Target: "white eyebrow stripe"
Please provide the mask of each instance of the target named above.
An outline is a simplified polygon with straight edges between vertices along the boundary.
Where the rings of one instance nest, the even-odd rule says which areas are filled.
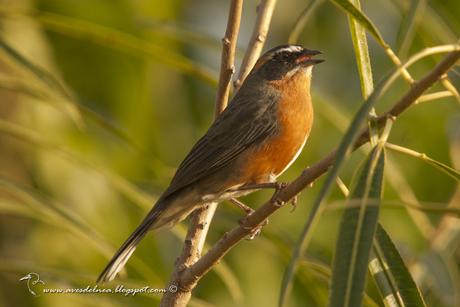
[[[294,45],[286,47],[276,50],[275,53],[276,54],[278,54],[286,51],[291,52],[300,52],[302,49],[302,47]]]

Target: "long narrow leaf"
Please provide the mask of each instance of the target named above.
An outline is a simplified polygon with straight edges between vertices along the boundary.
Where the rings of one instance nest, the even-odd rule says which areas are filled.
[[[110,133],[118,137],[131,147],[137,151],[141,151],[136,143],[122,130],[105,118],[96,112],[80,103],[73,96],[57,78],[45,69],[37,65],[23,55],[3,40],[0,37],[0,48],[16,65],[29,72],[39,80],[41,81],[40,86],[35,86],[29,79],[23,80],[8,78],[0,78],[1,83],[0,87],[9,90],[24,94],[36,98],[40,101],[46,102],[68,115],[74,121],[78,127],[85,127],[83,115],[92,120]]]
[[[279,306],[283,306],[286,300],[298,263],[312,236],[312,230],[315,226],[323,210],[322,203],[329,193],[330,188],[334,185],[336,177],[343,163],[346,159],[351,151],[352,145],[358,134],[361,126],[367,118],[369,112],[381,96],[395,81],[398,76],[402,73],[400,69],[395,69],[385,77],[384,77],[375,88],[372,94],[364,102],[354,117],[337,150],[335,162],[329,171],[324,183],[318,195],[313,204],[307,220],[292,254],[291,260],[284,274],[280,292]],[[426,50],[413,56],[400,67],[405,68],[419,59],[431,52],[435,52],[435,50]],[[447,48],[456,50],[457,45],[452,45]],[[436,52],[443,52],[436,49]]]
[[[414,37],[415,30],[421,17],[426,5],[426,0],[411,0],[411,2],[400,25],[397,38],[397,48],[398,54],[404,58],[408,51]]]
[[[25,68],[32,72],[36,76],[51,88],[59,92],[64,96],[68,98],[71,96],[67,90],[58,79],[55,78],[52,74],[36,65],[32,63],[2,39],[0,37],[0,48],[19,63]]]
[[[360,172],[356,185],[350,196],[349,203],[356,203],[358,206],[351,206],[346,209],[342,218],[335,254],[331,287],[331,293],[329,306],[333,307],[338,306],[343,307],[359,306],[362,304],[366,275],[366,271],[373,239],[377,223],[382,186],[382,182],[384,167],[384,152],[379,145],[371,153],[366,163]]]
[[[300,35],[311,15],[314,11],[323,1],[324,0],[312,0],[302,12],[297,19],[289,34],[288,43],[291,44],[297,44]]]
[[[380,97],[395,80],[399,73],[396,69],[394,72],[386,76],[377,86],[369,97],[364,102],[354,117],[337,150],[336,159],[334,164],[329,172],[323,185],[318,195],[313,204],[307,220],[294,250],[289,264],[284,275],[281,287],[279,305],[283,306],[286,300],[297,266],[297,264],[309,242],[312,234],[311,229],[314,228],[323,209],[321,205],[323,201],[329,193],[330,189],[335,184],[335,179],[342,165],[351,152],[352,145],[358,134],[361,127],[368,117],[369,112]]]
[[[369,18],[364,14],[353,4],[347,0],[330,0],[335,4],[342,9],[348,14],[350,15],[365,28],[370,32],[380,45],[387,46],[387,45],[382,36],[378,30]]]
[[[37,217],[49,223],[51,222],[70,231],[79,237],[87,240],[98,250],[105,256],[109,258],[114,251],[107,242],[103,240],[101,236],[82,219],[73,212],[71,212],[63,206],[59,206],[44,201],[35,195],[30,191],[12,182],[5,178],[0,177],[0,189],[12,195],[21,200],[24,204],[28,205],[29,209],[27,215],[31,217]],[[14,211],[10,208],[1,206],[2,208],[16,213],[23,214],[22,210],[18,208]]]
[[[12,211],[9,207],[3,208],[0,205],[0,210],[5,209],[10,212],[30,218],[34,218],[43,222],[51,224],[68,231],[77,237],[82,239],[90,244],[108,259],[114,254],[115,248],[109,245],[99,234],[93,227],[88,224],[77,214],[61,204],[55,201],[47,200],[33,192],[12,182],[5,178],[0,178],[0,189],[20,200],[22,204],[27,206],[28,211],[25,215],[23,210],[18,210]],[[161,281],[158,277],[144,262],[135,257],[132,262],[138,271],[147,279],[155,278],[158,283]]]
[[[357,21],[354,16],[349,15],[349,22],[352,39],[353,44],[360,78],[363,97],[366,98],[372,93],[374,85],[373,84],[372,70],[368,48],[366,33],[364,28]],[[359,0],[352,0],[355,6],[359,9],[360,5]]]
[[[172,67],[182,72],[198,78],[213,86],[217,86],[217,81],[216,74],[209,69],[193,61],[182,55],[172,51],[154,43],[124,32],[83,20],[50,13],[41,12],[32,16],[42,23],[44,27],[52,31],[73,37],[90,41],[111,48],[137,55],[151,57]]]
[[[186,57],[147,40],[140,38],[128,33],[76,18],[45,12],[31,12],[19,11],[12,12],[0,9],[0,13],[5,15],[12,14],[29,15],[37,20],[47,29],[65,35],[80,39],[88,40],[101,45],[139,56],[155,58],[157,60],[186,74],[194,76],[204,81],[213,86],[217,85],[216,73],[212,71],[208,68],[191,60]]]
[[[153,197],[142,191],[122,177],[113,173],[113,172],[107,170],[103,167],[87,161],[59,145],[53,143],[47,140],[37,133],[21,126],[6,121],[0,120],[0,132],[3,133],[8,134],[17,138],[23,140],[27,143],[31,143],[45,149],[53,151],[60,154],[70,161],[101,174],[121,193],[131,200],[135,204],[144,209],[150,209],[153,203]]]
[[[385,301],[386,306],[404,306],[422,307],[426,306],[419,290],[412,278],[408,270],[394,244],[389,236],[382,226],[378,223],[374,244],[374,252],[376,257],[370,261],[370,266],[371,274],[376,281],[380,291]]]
[[[30,143],[37,145],[45,149],[51,150],[62,154],[65,158],[82,166],[100,173],[121,193],[143,209],[150,209],[154,202],[152,197],[139,189],[123,178],[111,172],[106,170],[102,167],[94,165],[94,164],[84,160],[76,155],[57,145],[45,140],[35,133],[23,127],[4,121],[0,120],[0,132],[6,133]],[[237,280],[234,274],[226,264],[222,261],[221,265],[223,268],[215,273],[220,277],[237,303],[242,298],[242,291],[238,283],[234,283]],[[178,237],[183,238],[184,234],[181,235],[174,232]],[[140,262],[137,258],[133,261]],[[178,227],[175,228],[177,231]]]
[[[62,83],[54,75],[30,61],[1,38],[0,39],[0,50],[19,66],[29,72],[44,84],[49,89],[53,92],[55,100],[71,100],[72,96]],[[83,119],[77,107],[71,103],[62,103],[62,107],[61,107],[76,124],[79,127],[83,127]],[[33,92],[37,94],[37,91]]]
[[[460,172],[457,170],[428,156],[424,153],[421,153],[405,147],[389,143],[388,142],[385,146],[389,149],[417,158],[429,164],[434,167],[443,172],[455,180],[460,182]]]
[[[351,36],[353,44],[360,80],[362,95],[365,100],[372,92],[374,88],[373,78],[368,46],[365,28],[358,22],[353,15],[348,15]],[[375,145],[377,143],[378,133],[378,129],[372,119],[376,117],[376,113],[373,107],[370,111],[369,130],[370,132],[371,144]],[[353,5],[360,11],[360,0],[350,0]]]
[[[441,251],[431,250],[421,257],[419,264],[422,268],[422,272],[417,278],[420,282],[420,288],[425,291],[425,290],[436,297],[441,302],[446,306],[460,306],[460,296],[459,292],[460,288],[460,273],[454,257],[452,257],[450,253],[445,251]]]

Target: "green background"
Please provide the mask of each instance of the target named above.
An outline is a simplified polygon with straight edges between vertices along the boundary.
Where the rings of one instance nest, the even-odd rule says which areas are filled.
[[[0,130],[0,306],[156,306],[161,295],[138,295],[134,297],[111,295],[44,294],[37,298],[28,293],[25,283],[17,280],[29,272],[39,273],[47,288],[84,288],[93,283],[113,252],[139,223],[155,199],[168,184],[176,167],[213,120],[215,84],[183,68],[191,63],[206,68],[212,78],[217,79],[221,49],[220,38],[224,35],[229,1],[75,0],[0,1],[1,38],[33,64],[59,78],[80,108],[76,111],[60,93],[4,52],[0,59],[0,119],[18,125],[38,137],[38,142]],[[326,0],[312,14],[301,34],[299,44],[322,51],[326,62],[315,67],[312,87],[315,111],[315,123],[307,145],[297,161],[280,179],[287,182],[336,147],[354,113],[362,101],[359,79],[346,14]],[[312,187],[301,194],[295,212],[285,207],[274,214],[260,236],[251,241],[243,241],[225,256],[219,275],[214,271],[205,276],[194,292],[193,306],[275,306],[284,269],[309,211],[310,206],[322,183],[320,178]],[[394,167],[386,173],[383,206],[380,218],[410,266],[431,264],[430,249],[435,243],[424,237],[419,227],[425,223],[436,229],[444,212],[419,213],[411,218],[403,204],[417,201],[422,206],[443,208],[460,202],[455,193],[458,183],[438,170],[412,157],[389,151],[388,159]],[[419,13],[412,34],[401,33],[411,1],[362,2],[363,9],[395,51],[403,38],[409,39],[408,48],[398,54],[402,60],[426,47],[456,43],[460,32],[460,4],[455,0],[426,1],[425,11]],[[453,96],[415,105],[395,122],[389,141],[422,152],[443,163],[460,167],[460,104]],[[327,302],[330,265],[345,197],[336,186],[327,203],[328,207],[315,231],[313,240],[295,282],[289,306],[323,306]],[[127,275],[107,286],[122,284],[128,287],[165,287],[180,249],[186,222],[182,225],[145,238],[127,267]],[[428,302],[434,306],[446,306],[459,301],[459,251],[454,243],[441,269],[417,280]],[[265,49],[286,43],[294,22],[308,1],[278,1]],[[237,224],[243,214],[225,202],[219,206],[208,237],[209,244]],[[257,1],[245,1],[238,45],[237,68],[241,61],[255,21]],[[374,40],[368,38],[375,84],[394,66]],[[376,106],[377,113],[384,111],[410,88],[401,78]],[[409,70],[415,79],[423,76],[442,56],[437,55],[420,61]],[[357,151],[346,164],[340,175],[346,185],[365,154]],[[269,192],[259,192],[243,200],[256,208],[271,196]],[[368,294],[377,302],[382,302],[375,287],[369,282]],[[458,89],[460,77],[453,71],[450,77]],[[10,89],[6,79],[15,81],[23,87]],[[434,90],[444,90],[438,84]]]

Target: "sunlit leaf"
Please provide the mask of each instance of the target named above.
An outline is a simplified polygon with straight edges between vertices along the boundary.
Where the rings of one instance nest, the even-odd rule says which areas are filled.
[[[380,45],[385,46],[387,45],[379,31],[368,17],[354,5],[350,1],[346,0],[330,0],[335,4],[342,9],[348,14],[352,16],[355,20],[370,32]]]
[[[61,15],[50,13],[40,12],[32,16],[42,23],[49,30],[80,39],[86,40],[111,48],[137,55],[151,57],[172,67],[182,72],[198,78],[213,86],[217,86],[217,79],[216,74],[209,69],[172,50],[140,38],[125,32],[86,21]]]
[[[389,236],[380,224],[378,224],[373,248],[374,256],[369,265],[371,273],[377,284],[387,306],[405,306],[422,307],[426,306],[419,290],[397,250],[394,244]]]
[[[79,165],[92,170],[101,174],[123,194],[142,208],[147,209],[151,208],[153,201],[152,197],[135,186],[122,177],[111,172],[105,169],[101,166],[87,161],[59,145],[52,143],[39,134],[24,127],[6,121],[0,120],[0,132],[11,135],[23,140],[27,143],[31,143],[41,147],[58,153],[69,160]]]
[[[401,146],[389,143],[388,142],[385,146],[389,149],[417,158],[440,170],[455,180],[460,182],[460,172],[457,170],[443,163],[431,158],[424,153],[420,153],[411,149]]]
[[[371,248],[378,217],[382,186],[385,159],[383,150],[378,145],[371,153],[367,161],[360,172],[355,186],[349,197],[349,204],[357,203],[357,206],[348,206],[342,217],[335,253],[329,306],[360,306],[362,302],[368,263]]]
[[[314,11],[324,0],[312,0],[302,12],[297,19],[289,34],[288,43],[291,44],[297,44],[300,35],[311,15]]]
[[[308,244],[311,238],[312,230],[318,221],[319,217],[323,210],[322,203],[329,193],[330,189],[334,185],[336,177],[342,165],[350,153],[352,148],[352,144],[357,137],[363,124],[366,120],[370,111],[380,97],[395,80],[399,73],[396,71],[384,78],[377,86],[369,97],[364,102],[354,117],[348,129],[342,139],[337,151],[335,162],[329,171],[325,181],[313,204],[310,212],[301,234],[293,252],[290,263],[284,275],[281,289],[279,305],[284,305],[296,270],[297,264]]]
[[[426,4],[426,0],[411,0],[410,5],[406,11],[401,22],[398,33],[397,40],[397,50],[399,55],[405,57],[408,51],[413,39],[415,34],[415,30],[418,24],[422,17]]]

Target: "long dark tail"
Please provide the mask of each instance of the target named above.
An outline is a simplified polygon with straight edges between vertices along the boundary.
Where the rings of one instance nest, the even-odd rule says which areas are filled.
[[[139,243],[156,222],[162,210],[152,210],[144,220],[129,237],[123,244],[109,262],[97,279],[97,284],[101,283],[108,282],[114,279],[116,276],[122,269],[133,253]]]

